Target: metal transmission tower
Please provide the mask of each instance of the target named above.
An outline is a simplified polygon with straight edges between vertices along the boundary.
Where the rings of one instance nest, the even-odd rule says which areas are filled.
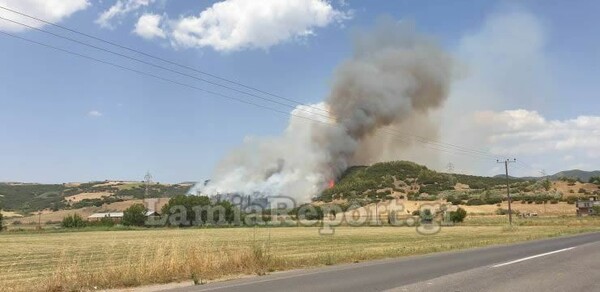
[[[512,227],[512,213],[511,202],[512,200],[510,192],[510,182],[508,168],[508,164],[510,163],[514,163],[516,162],[516,158],[514,159],[507,159],[503,161],[497,160],[497,163],[502,163],[505,165],[505,169],[507,188],[508,211],[509,217],[509,223]]]
[[[145,191],[144,198],[148,198],[149,194],[149,189],[152,182],[152,176],[149,171],[148,171],[144,177],[145,187]]]
[[[450,173],[454,173],[454,164],[451,162],[447,164],[446,169],[447,167],[447,172]]]

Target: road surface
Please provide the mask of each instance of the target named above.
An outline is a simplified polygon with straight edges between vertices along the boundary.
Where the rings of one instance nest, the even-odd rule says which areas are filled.
[[[524,243],[418,256],[334,266],[316,269],[277,273],[270,275],[175,289],[168,291],[177,292],[215,291],[221,292],[238,291],[250,292],[259,291],[404,291],[572,291],[600,291],[600,232],[575,236],[534,241]]]

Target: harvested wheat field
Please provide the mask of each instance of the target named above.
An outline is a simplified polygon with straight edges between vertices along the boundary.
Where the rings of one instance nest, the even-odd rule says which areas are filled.
[[[147,284],[194,280],[204,281],[248,275],[259,275],[273,271],[427,253],[520,241],[600,230],[600,220],[590,219],[579,219],[572,217],[541,221],[540,226],[524,226],[508,229],[503,225],[506,218],[498,218],[485,222],[473,220],[474,226],[443,227],[438,234],[425,236],[417,233],[413,227],[338,227],[333,236],[319,235],[318,228],[308,227],[195,229],[152,229],[121,231],[101,231],[48,233],[0,233],[0,256],[3,260],[0,264],[0,286],[2,291],[66,291],[137,286]]]

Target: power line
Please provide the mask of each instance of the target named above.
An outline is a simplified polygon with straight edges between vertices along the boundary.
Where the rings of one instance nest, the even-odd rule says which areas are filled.
[[[321,116],[327,119],[335,120],[331,112],[325,109],[302,103],[298,101],[275,94],[225,78],[185,65],[181,64],[125,46],[85,33],[51,22],[0,5],[0,8],[25,17],[74,33],[126,50],[140,54],[144,56],[199,73],[223,81],[274,97],[321,111],[329,114],[327,116],[303,109],[300,110]],[[295,109],[295,106],[283,103],[251,93],[226,86],[225,85],[165,67],[116,52],[84,42],[67,37],[6,18],[0,17],[1,19],[61,38],[83,45],[90,47],[154,67],[224,88],[284,106]],[[418,142],[442,146],[446,146],[449,148],[454,148],[458,151],[495,158],[498,157],[488,152],[448,143],[427,138],[409,133],[404,133],[391,128],[385,132],[394,132],[398,134],[413,136]]]
[[[150,66],[187,77],[191,78],[217,86],[237,92],[242,94],[246,94],[269,102],[295,109],[295,106],[290,105],[257,95],[243,91],[233,88],[208,80],[201,78],[162,66],[133,57],[100,47],[84,42],[64,36],[42,29],[38,28],[13,20],[5,18],[0,15],[0,20],[4,20],[19,25],[41,32],[76,43],[82,45],[89,47],[108,53],[144,64]],[[326,118],[331,119],[330,116],[321,115]]]
[[[331,126],[339,127],[338,124],[317,120],[304,116],[292,113],[285,112],[280,110],[234,97],[188,84],[150,73],[131,68],[93,57],[72,51],[33,40],[2,31],[0,33],[20,40],[69,54],[107,65],[117,68],[160,80],[166,82],[196,90],[206,93],[229,99],[244,103],[279,113],[287,116],[292,115],[309,121],[321,123]],[[475,158],[482,159],[481,157],[472,155],[472,154],[461,152],[451,152],[452,149],[433,147],[429,144],[429,148],[439,151],[455,155],[457,154],[470,156]],[[395,138],[405,143],[409,143],[406,139],[392,132],[388,132]]]
[[[236,81],[221,77],[196,68],[179,63],[160,57],[129,47],[104,39],[64,26],[15,10],[0,5],[0,8],[8,11],[55,27],[77,34],[117,47],[135,53],[157,60],[182,68],[198,73],[223,81],[268,95],[295,103],[299,103],[295,100],[291,99],[259,89],[255,87],[249,86]],[[318,110],[325,111],[327,110],[312,106],[311,107]]]

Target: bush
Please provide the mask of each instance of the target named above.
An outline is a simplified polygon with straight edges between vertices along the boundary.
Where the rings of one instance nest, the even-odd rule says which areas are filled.
[[[506,209],[498,208],[495,213],[497,214],[495,215],[506,215],[508,214],[508,210]]]
[[[595,216],[600,216],[600,206],[594,206],[592,207],[593,211],[592,215]]]
[[[453,205],[457,205],[462,204],[462,200],[453,196],[448,196],[446,199],[447,202],[452,204]]]
[[[558,200],[554,199],[552,200],[550,200],[550,204],[558,204]]]
[[[115,223],[110,217],[104,217],[99,220],[100,221],[91,222],[87,222],[87,226],[97,226],[108,227],[112,227],[116,224]]]
[[[424,223],[431,223],[433,220],[434,215],[432,213],[430,209],[424,209],[420,212],[421,222]]]
[[[461,208],[459,208],[455,211],[451,211],[449,215],[449,219],[454,223],[456,223],[463,222],[467,215],[467,211]]]
[[[69,215],[63,218],[62,222],[62,226],[65,228],[82,228],[86,226],[86,222],[83,219],[79,214],[75,213],[76,214]]]
[[[568,197],[566,198],[566,202],[569,204],[573,204],[580,198],[573,196]]]
[[[146,207],[142,204],[134,204],[125,210],[123,216],[122,224],[126,226],[144,226],[146,219],[145,215],[147,211]]]
[[[483,200],[475,198],[471,198],[473,199],[469,199],[466,203],[466,205],[470,206],[485,205],[485,202]]]
[[[0,233],[3,229],[3,216],[1,212],[0,213]]]
[[[494,205],[494,204],[498,204],[502,202],[502,198],[498,197],[489,197],[484,200],[485,204]]]

